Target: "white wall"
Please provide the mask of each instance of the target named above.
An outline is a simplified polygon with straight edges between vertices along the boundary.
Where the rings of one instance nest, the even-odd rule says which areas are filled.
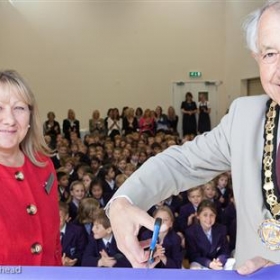
[[[226,20],[225,24],[226,28],[226,36],[225,59],[225,79],[224,77],[225,85],[225,94],[223,97],[224,104],[230,104],[232,100],[239,96],[246,94],[246,89],[242,83],[242,80],[258,77],[259,75],[258,69],[256,61],[252,57],[250,51],[246,48],[246,44],[242,27],[245,17],[255,9],[256,9],[266,1],[226,1]]]
[[[240,79],[258,76],[257,68],[244,46],[240,25],[243,17],[261,2],[229,1],[188,1],[184,2],[170,1],[118,1],[104,2],[100,1],[90,2],[16,2],[13,7],[9,2],[0,2],[0,32],[1,36],[0,53],[1,69],[14,68],[27,78],[36,95],[43,121],[48,111],[54,110],[59,121],[66,117],[68,108],[73,108],[83,127],[87,127],[92,110],[98,108],[104,115],[109,107],[121,108],[126,105],[134,107],[153,108],[160,104],[166,109],[171,103],[171,85],[173,81],[187,80],[189,71],[197,70],[203,73],[201,80],[220,80],[224,83],[219,88],[219,116],[223,115],[231,100],[241,93]]]

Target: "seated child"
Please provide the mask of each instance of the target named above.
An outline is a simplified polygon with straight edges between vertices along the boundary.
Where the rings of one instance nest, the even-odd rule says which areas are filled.
[[[76,162],[74,158],[70,157],[67,157],[62,160],[63,164],[63,166],[68,173],[69,177],[68,178],[69,182],[68,183],[68,187],[70,186],[72,182],[78,180],[78,175],[75,169],[75,166]]]
[[[68,189],[69,179],[68,181],[68,176],[67,172],[63,171],[57,171],[56,176],[57,174],[58,188],[58,193],[59,201],[61,201],[66,202],[68,199],[70,195],[67,189]]]
[[[60,226],[60,231],[62,251],[63,256],[62,257],[62,264],[65,266],[69,266],[80,265],[83,253],[87,243],[87,239],[82,229],[79,227],[71,223],[68,223],[69,215],[69,206],[64,202],[59,202]]]
[[[92,173],[91,167],[87,164],[83,163],[81,163],[76,167],[78,178],[78,180],[82,181],[83,180],[83,176],[87,173]]]
[[[100,176],[98,176],[102,179],[103,183],[103,188],[104,194],[111,196],[109,197],[111,198],[116,191],[117,189],[115,183],[115,178],[116,174],[114,168],[115,167],[111,164],[105,164],[100,171]]]
[[[94,179],[95,178],[93,174],[91,173],[85,173],[82,178],[82,181],[85,187],[85,197],[91,197],[90,189],[90,185],[91,183]]]
[[[207,269],[220,270],[224,269],[224,267],[229,257],[229,246],[227,238],[227,231],[225,226],[215,223],[217,214],[216,209],[214,203],[208,200],[203,200],[199,205],[197,211],[197,218],[200,223],[194,224],[186,229],[185,233],[185,237],[187,254],[190,264],[190,269]]]
[[[216,187],[214,181],[210,181],[208,182],[202,186],[203,192],[203,198],[211,201],[214,202],[215,206],[217,210],[217,217],[216,221],[220,223],[222,218],[222,205],[218,198],[217,188]]]
[[[121,174],[125,172],[126,164],[127,166],[127,161],[125,157],[121,157],[117,163],[117,170],[116,175]]]
[[[124,173],[127,177],[128,177],[133,173],[135,172],[136,168],[132,163],[127,163]]]
[[[164,205],[170,206],[169,207],[172,211],[175,218],[178,217],[181,205],[182,205],[182,199],[178,196],[173,195],[168,198],[164,200]]]
[[[83,230],[88,239],[90,235],[91,237],[92,231],[93,221],[96,213],[100,206],[98,201],[96,199],[92,198],[84,198],[80,203],[78,209],[78,213],[76,218],[73,222],[75,225],[80,226]]]
[[[200,186],[189,189],[187,192],[188,201],[190,201],[186,204],[181,206],[179,213],[178,220],[178,230],[184,233],[185,229],[191,225],[196,221],[196,216],[197,208],[200,203],[202,200],[202,190],[201,186]]]
[[[80,181],[75,181],[71,183],[70,188],[70,194],[69,211],[69,215],[72,220],[73,220],[76,218],[78,210],[79,205],[82,199],[84,198],[85,194],[85,188],[82,182]]]
[[[116,177],[115,184],[116,182],[116,187],[118,188],[122,187],[121,186],[125,181],[128,177],[126,176],[128,175],[122,174],[118,174]]]
[[[230,197],[232,197],[232,190],[229,184],[229,177],[228,173],[223,173],[221,174],[215,178],[217,192],[218,194],[218,198],[221,204],[222,209],[226,208],[230,201]]]
[[[104,194],[103,189],[103,181],[99,178],[97,177],[93,179],[90,185],[90,192],[91,196],[99,202],[100,206],[100,207],[104,208],[107,203],[109,200],[111,196],[109,195]]]
[[[183,254],[181,244],[181,239],[177,233],[173,229],[174,216],[172,212],[168,206],[159,206],[153,214],[153,218],[162,218],[162,224],[166,225],[166,230],[159,233],[158,244],[157,244],[155,256],[159,259],[159,263],[156,266],[156,268],[182,268]],[[150,231],[146,231],[141,234],[141,239],[144,240],[151,238],[153,233]]]
[[[92,227],[93,237],[91,234],[89,242],[85,250],[82,261],[82,266],[105,267],[131,267],[130,263],[125,257],[118,249],[113,234],[110,222],[103,209],[100,209],[96,216],[95,216],[93,228]]]
[[[91,164],[90,164],[92,172],[92,173],[95,177],[99,176],[100,169],[102,168],[100,159],[98,157],[94,156],[91,159]]]

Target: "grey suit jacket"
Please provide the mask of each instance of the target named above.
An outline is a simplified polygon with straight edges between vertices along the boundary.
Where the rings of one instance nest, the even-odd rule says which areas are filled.
[[[232,170],[232,178],[237,211],[237,233],[236,254],[237,266],[246,260],[256,256],[261,256],[280,264],[280,251],[272,251],[266,248],[258,236],[258,227],[266,218],[271,218],[271,213],[265,208],[262,192],[261,176],[263,147],[264,143],[263,137],[267,95],[252,97],[240,97],[233,102],[228,114],[224,116],[219,125],[210,132],[197,137],[192,141],[180,146],[173,146],[156,156],[150,159],[126,181],[114,196],[127,196],[132,203],[145,210],[160,201],[172,195],[176,195],[180,192],[208,181],[219,174],[228,170]]]

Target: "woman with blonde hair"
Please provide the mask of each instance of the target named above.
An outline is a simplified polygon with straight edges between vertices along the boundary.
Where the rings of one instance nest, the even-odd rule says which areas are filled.
[[[134,109],[132,108],[127,108],[127,110],[125,112],[125,116],[123,118],[123,130],[125,135],[132,134],[132,133],[137,131],[138,127],[138,122],[136,116],[135,118]]]
[[[152,116],[152,113],[150,109],[146,109],[144,112],[143,116],[141,117],[139,121],[139,125],[140,133],[142,134],[146,134],[150,136],[153,136],[154,134],[155,120]]]
[[[0,227],[1,236],[0,245],[0,265],[51,265],[61,265],[61,254],[59,230],[60,225],[59,220],[58,199],[56,174],[50,158],[49,149],[44,140],[43,132],[36,101],[32,91],[22,77],[14,70],[0,71],[0,171],[1,175],[0,182],[2,187],[1,196]]]
[[[92,114],[92,117],[89,121],[89,132],[93,134],[100,134],[105,135],[105,130],[106,132],[105,126],[104,119],[100,118],[100,114],[99,110],[94,110]]]
[[[178,133],[177,129],[178,121],[178,114],[177,116],[175,110],[173,106],[169,106],[167,113],[167,118],[169,125],[169,129],[172,134],[177,135]]]
[[[69,109],[68,111],[68,115],[67,119],[64,119],[63,122],[63,129],[64,137],[68,140],[70,141],[71,139],[71,133],[76,133],[78,138],[80,138],[80,124],[79,120],[76,119],[76,117],[75,113],[73,109]]]

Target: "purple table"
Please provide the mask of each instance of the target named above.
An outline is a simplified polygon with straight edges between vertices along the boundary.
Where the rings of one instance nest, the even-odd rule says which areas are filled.
[[[263,269],[249,276],[240,276],[234,271],[202,271],[182,269],[135,269],[115,268],[116,269],[105,268],[71,267],[72,268],[60,267],[10,267],[0,266],[0,280],[11,279],[15,279],[24,280],[22,279],[35,280],[47,279],[54,280],[77,280],[100,280],[121,279],[138,280],[142,279],[146,280],[151,279],[158,279],[163,280],[167,279],[172,280],[178,280],[182,279],[186,280],[191,279],[216,280],[254,279],[271,280],[279,279],[280,273],[280,265],[277,265]]]

